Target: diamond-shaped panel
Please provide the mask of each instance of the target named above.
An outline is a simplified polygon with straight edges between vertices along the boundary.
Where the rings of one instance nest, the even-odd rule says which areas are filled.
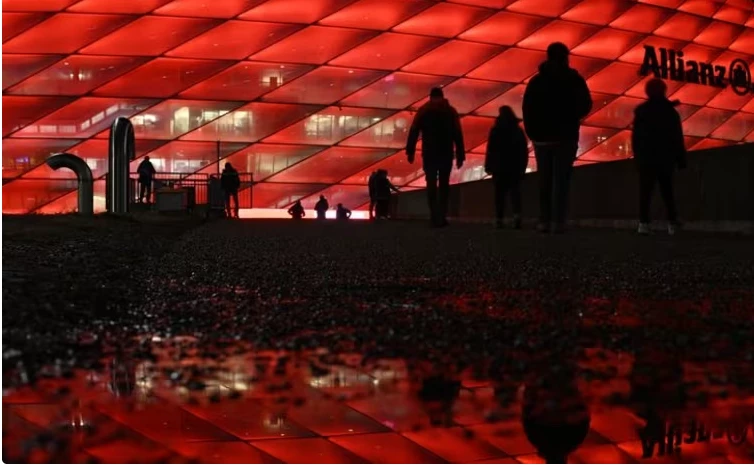
[[[571,65],[587,79],[595,104],[581,131],[578,165],[631,157],[630,130],[634,107],[642,101],[647,77],[639,74],[647,45],[682,52],[684,60],[728,68],[735,59],[754,67],[754,5],[746,1],[634,0],[229,0],[214,2],[203,0],[3,0],[3,211],[53,213],[75,208],[74,184],[70,172],[53,172],[42,164],[50,154],[67,150],[84,158],[99,178],[105,174],[108,128],[117,116],[130,117],[135,126],[138,157],[149,154],[160,172],[215,174],[226,161],[255,176],[253,207],[282,208],[301,198],[307,207],[322,194],[353,209],[366,203],[366,181],[375,168],[387,169],[395,185],[423,187],[421,164],[408,165],[403,148],[412,118],[432,87],[440,86],[461,115],[468,156],[464,169],[452,172],[453,183],[483,179],[483,153],[490,127],[501,105],[510,105],[519,116],[526,82],[537,72],[549,43],[560,40],[572,48]],[[754,92],[736,93],[732,87],[667,80],[671,98],[678,99],[689,148],[721,146],[754,139]],[[97,182],[95,208],[102,208],[103,183]],[[338,454],[361,447],[357,443],[342,443]],[[252,453],[244,445],[238,454]]]

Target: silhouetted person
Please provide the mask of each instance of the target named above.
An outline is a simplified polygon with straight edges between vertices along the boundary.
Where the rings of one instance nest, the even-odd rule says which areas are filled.
[[[632,145],[640,179],[640,221],[638,229],[639,234],[648,234],[650,221],[650,205],[655,184],[659,184],[660,192],[667,208],[668,233],[672,235],[676,232],[677,214],[673,189],[673,173],[676,167],[683,169],[686,163],[686,153],[681,119],[675,108],[676,103],[669,101],[666,95],[667,87],[661,79],[652,79],[647,84],[645,90],[649,100],[636,107],[632,135]]]
[[[347,209],[349,208],[344,207],[342,203],[338,203],[340,204],[337,204],[336,213],[336,219],[341,221],[345,221],[349,220],[352,214],[351,210]]]
[[[510,192],[513,214],[513,226],[517,229],[521,229],[521,212],[522,208],[521,191],[521,183],[528,164],[528,147],[526,137],[519,125],[520,120],[516,116],[512,108],[508,106],[502,106],[499,111],[499,115],[489,134],[485,164],[485,171],[492,175],[495,191],[496,225],[499,229],[503,227],[506,193]]]
[[[393,192],[398,192],[398,190],[389,180],[387,171],[382,169],[377,171],[377,175],[374,182],[375,199],[376,209],[375,214],[376,218],[381,219],[388,218],[391,194]]]
[[[296,203],[288,209],[288,214],[295,220],[301,220],[306,216],[305,211],[300,201],[296,201]]]
[[[374,219],[374,210],[376,206],[376,194],[375,187],[378,174],[380,170],[374,170],[370,175],[368,181],[368,188],[370,201],[369,210],[369,218],[370,220]]]
[[[452,409],[455,402],[459,397],[461,386],[460,380],[440,374],[434,374],[423,379],[418,394],[419,399],[423,404],[433,426],[452,426]]]
[[[137,169],[139,188],[139,202],[143,204],[146,196],[146,203],[150,203],[152,194],[152,186],[156,170],[150,160],[150,156],[145,156],[144,160],[139,165]]]
[[[315,204],[315,209],[317,216],[317,220],[326,220],[326,213],[329,209],[329,204],[327,200],[324,195],[320,195],[319,201]]]
[[[547,60],[540,65],[538,74],[532,78],[526,88],[523,100],[523,118],[526,131],[534,146],[540,182],[540,216],[539,231],[548,232],[553,221],[555,232],[564,232],[572,166],[577,154],[581,120],[588,115],[592,107],[592,100],[586,82],[578,72],[569,66],[569,51],[563,43],[552,43],[547,50]]]
[[[422,161],[426,179],[428,200],[432,224],[437,227],[447,226],[447,215],[449,191],[449,182],[454,156],[459,170],[463,165],[465,158],[465,151],[462,130],[458,113],[444,97],[442,89],[438,88],[432,88],[429,101],[420,108],[415,116],[409,132],[406,150],[409,163],[414,162],[417,141],[421,134],[422,140]],[[439,182],[439,199],[438,196],[438,180]]]
[[[239,174],[232,165],[228,161],[225,166],[221,176],[221,185],[224,192],[224,196],[226,213],[229,218],[234,217],[238,218],[239,214],[239,206],[238,191],[241,184]],[[234,208],[231,208],[231,199],[233,200]]]

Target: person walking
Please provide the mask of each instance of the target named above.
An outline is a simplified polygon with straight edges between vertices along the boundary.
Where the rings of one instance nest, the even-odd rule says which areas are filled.
[[[485,163],[485,173],[492,175],[495,193],[496,228],[503,228],[506,193],[510,192],[513,214],[513,226],[516,230],[521,228],[521,213],[522,209],[521,188],[521,183],[528,164],[528,146],[525,134],[519,125],[520,121],[510,106],[502,106],[499,110],[499,114],[489,134]]]
[[[459,114],[444,96],[442,89],[436,87],[431,90],[429,101],[420,108],[415,116],[410,129],[407,141],[406,151],[409,163],[413,164],[415,157],[416,147],[420,134],[422,138],[422,162],[426,180],[428,201],[432,225],[437,228],[447,226],[447,216],[449,193],[449,182],[454,156],[458,170],[463,166],[465,159],[465,150],[462,130]]]
[[[669,235],[675,235],[677,228],[677,214],[673,186],[673,173],[676,168],[683,169],[686,164],[686,153],[681,118],[675,107],[678,103],[667,100],[667,85],[661,79],[653,79],[647,82],[645,89],[648,100],[635,108],[631,141],[640,181],[639,209],[640,213],[638,233],[644,235],[650,233],[650,205],[655,185],[659,184],[660,192],[666,207]]]
[[[320,195],[319,201],[315,204],[315,209],[317,216],[317,220],[326,220],[326,213],[329,209],[329,204],[327,200],[324,195]]]
[[[531,79],[526,88],[523,100],[523,117],[526,133],[533,143],[539,174],[540,215],[538,229],[542,232],[549,232],[552,225],[556,233],[564,232],[570,185],[572,167],[577,155],[581,120],[587,116],[592,108],[592,100],[585,80],[577,71],[569,66],[569,49],[562,43],[557,42],[549,45],[547,49],[547,60],[540,65],[538,74]]]
[[[137,169],[139,188],[139,203],[144,203],[145,197],[147,204],[151,203],[152,191],[152,187],[156,171],[155,167],[151,162],[149,156],[145,156],[143,161],[139,165]]]
[[[232,217],[239,218],[239,204],[238,191],[240,187],[240,180],[239,173],[235,169],[230,162],[227,162],[221,175],[221,185],[224,192],[225,200],[225,208],[227,217],[232,218]],[[234,208],[231,208],[231,199],[233,200]]]

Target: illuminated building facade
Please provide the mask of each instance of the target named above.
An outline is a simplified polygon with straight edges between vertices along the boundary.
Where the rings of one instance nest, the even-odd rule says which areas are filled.
[[[453,172],[452,183],[482,179],[485,141],[499,105],[512,105],[519,115],[525,83],[535,73],[549,43],[560,40],[572,48],[572,65],[586,77],[594,99],[594,110],[583,124],[578,164],[630,158],[629,127],[635,106],[642,101],[644,82],[656,73],[667,79],[671,98],[678,99],[689,149],[754,141],[754,94],[748,69],[754,65],[754,2],[747,0],[132,0],[3,0],[3,211],[7,213],[71,211],[75,206],[75,183],[70,172],[54,172],[42,163],[50,154],[63,151],[84,157],[98,179],[94,191],[103,196],[109,126],[117,116],[130,117],[136,130],[138,158],[148,154],[159,172],[216,174],[219,162],[231,161],[241,172],[255,173],[253,204],[254,208],[285,208],[299,198],[310,209],[320,193],[355,210],[367,203],[366,179],[375,168],[387,169],[395,185],[411,188],[424,187],[420,163],[408,165],[403,149],[414,110],[423,103],[431,87],[440,85],[461,114],[468,154],[466,166]],[[677,60],[681,51],[684,70],[682,79],[669,56]],[[695,76],[685,69],[692,62],[705,69]],[[721,68],[727,72],[721,81],[715,76]]]

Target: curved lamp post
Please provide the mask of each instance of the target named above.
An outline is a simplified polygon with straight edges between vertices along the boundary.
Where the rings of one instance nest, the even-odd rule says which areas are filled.
[[[135,154],[135,142],[133,125],[129,119],[124,117],[119,117],[112,123],[110,134],[108,152],[108,166],[106,199],[108,212],[118,214],[128,213],[129,209],[129,165]]]
[[[60,153],[52,156],[46,160],[47,165],[54,170],[62,168],[67,168],[72,170],[76,174],[78,183],[78,213],[82,215],[93,215],[93,179],[91,170],[84,160],[75,155],[64,153]]]

